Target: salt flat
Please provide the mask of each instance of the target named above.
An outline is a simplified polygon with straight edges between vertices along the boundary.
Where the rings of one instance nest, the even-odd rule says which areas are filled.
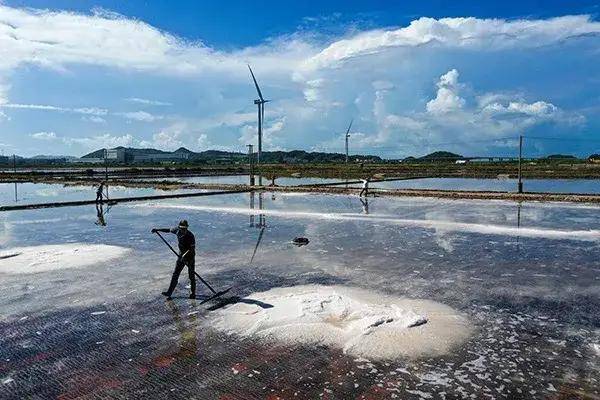
[[[0,258],[0,392],[8,397],[85,397],[264,398],[271,396],[311,399],[327,395],[336,398],[437,398],[443,391],[448,398],[480,397],[485,394],[497,398],[568,396],[599,396],[600,244],[593,234],[600,222],[597,206],[573,205],[499,202],[382,198],[369,199],[368,208],[355,197],[264,193],[261,203],[256,192],[252,209],[252,193],[112,207],[105,216],[106,226],[96,225],[97,209],[90,207],[0,213],[0,254],[14,257]],[[165,246],[150,231],[151,227],[172,225],[187,217],[198,242],[197,271],[217,288],[234,287],[222,301],[205,304],[187,298],[184,275],[171,303],[159,295],[166,287],[175,261]],[[48,254],[49,263],[38,257],[34,272],[26,270],[32,262],[18,261],[26,254]],[[290,240],[299,236],[310,238],[308,246],[295,247]],[[434,331],[437,310],[443,310],[441,324]],[[70,258],[77,247],[88,256]],[[57,254],[39,252],[54,245]],[[13,273],[20,266],[29,273]]]

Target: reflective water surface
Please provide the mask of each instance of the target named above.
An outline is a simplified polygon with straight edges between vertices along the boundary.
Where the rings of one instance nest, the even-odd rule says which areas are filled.
[[[98,223],[99,210],[95,206],[0,213],[0,251],[11,247],[82,242],[130,247],[130,255],[109,263],[100,261],[92,267],[65,269],[25,275],[3,270],[0,259],[0,379],[5,383],[0,388],[21,399],[42,394],[48,397],[86,395],[116,397],[169,396],[178,398],[203,395],[207,398],[265,398],[276,395],[285,398],[523,398],[592,398],[600,396],[600,208],[593,205],[472,201],[380,197],[361,200],[353,196],[270,193],[243,194],[116,205],[103,215],[104,224]],[[467,343],[444,356],[378,362],[350,357],[333,348],[304,346],[290,347],[228,336],[207,324],[211,310],[223,306],[215,301],[206,306],[185,298],[187,280],[182,277],[175,301],[166,303],[159,292],[165,289],[175,260],[150,229],[174,224],[186,217],[198,241],[197,271],[217,288],[235,287],[224,302],[248,301],[252,293],[276,287],[309,284],[348,285],[403,297],[431,299],[451,306],[468,316],[476,331]],[[291,241],[295,237],[308,237],[310,244],[298,248]]]

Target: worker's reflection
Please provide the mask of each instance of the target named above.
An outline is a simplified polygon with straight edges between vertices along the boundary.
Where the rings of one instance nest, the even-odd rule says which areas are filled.
[[[369,201],[366,197],[364,198],[360,197],[359,200],[361,201],[363,209],[363,213],[365,214],[369,214]]]
[[[172,355],[176,360],[193,358],[195,360],[197,357],[198,348],[196,334],[197,334],[198,320],[195,308],[196,308],[196,300],[190,300],[191,310],[187,315],[186,321],[182,317],[182,313],[178,305],[173,301],[167,301],[166,303],[172,314],[175,325],[179,335],[179,350]]]
[[[106,226],[105,215],[102,203],[96,203],[97,219],[95,223],[96,225],[101,226]]]

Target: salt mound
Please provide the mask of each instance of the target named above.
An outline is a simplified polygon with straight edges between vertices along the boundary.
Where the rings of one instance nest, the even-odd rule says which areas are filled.
[[[37,246],[12,248],[0,251],[0,273],[23,274],[42,272],[60,269],[84,267],[113,260],[126,254],[130,249],[122,247],[116,246],[97,244],[68,243],[68,244],[45,245]]]
[[[347,354],[370,359],[391,359],[403,357],[435,356],[445,354],[469,337],[471,329],[466,319],[448,306],[430,300],[415,300],[392,297],[361,289],[336,286],[308,285],[274,289],[253,295],[218,311],[214,316],[214,326],[218,329],[245,337],[255,337],[265,340],[289,344],[324,345],[340,348]]]

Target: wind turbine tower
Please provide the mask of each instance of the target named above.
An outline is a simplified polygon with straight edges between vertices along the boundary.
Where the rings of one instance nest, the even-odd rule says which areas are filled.
[[[349,140],[350,134],[349,134],[353,121],[352,119],[345,134],[345,163],[348,163],[349,157]]]
[[[264,115],[264,104],[270,101],[264,99],[261,91],[254,74],[249,64],[248,68],[251,74],[259,98],[253,101],[255,105],[256,103],[258,110],[258,138],[257,161],[257,165],[259,165],[261,161],[262,147],[262,138]]]

